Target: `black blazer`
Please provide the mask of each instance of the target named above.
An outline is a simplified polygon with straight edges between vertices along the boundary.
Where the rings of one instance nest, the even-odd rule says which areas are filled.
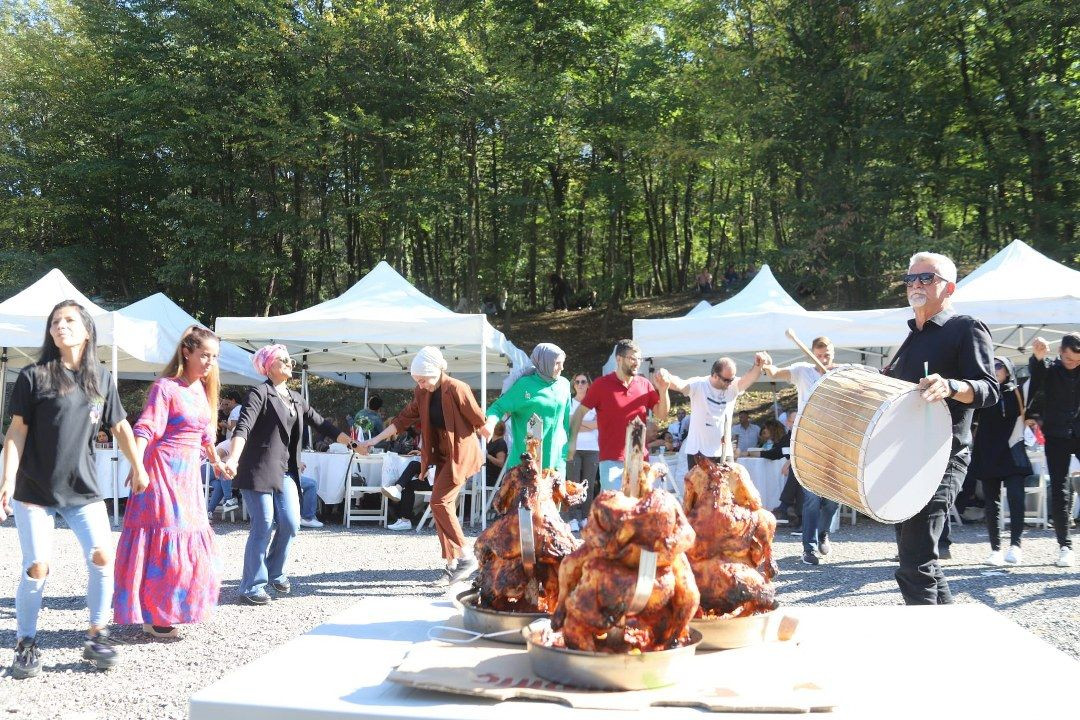
[[[246,444],[239,461],[234,488],[268,492],[282,489],[283,476],[288,472],[298,483],[300,475],[298,464],[301,440],[305,423],[314,430],[328,437],[336,438],[342,432],[322,417],[295,391],[288,390],[299,413],[291,421],[287,405],[278,395],[271,383],[268,381],[250,389],[244,401],[233,437],[245,438]]]

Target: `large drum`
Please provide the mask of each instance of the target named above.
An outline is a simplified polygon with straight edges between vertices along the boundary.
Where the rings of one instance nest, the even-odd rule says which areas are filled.
[[[951,451],[951,416],[944,402],[926,403],[915,384],[881,375],[861,367],[840,367],[825,374],[812,391],[792,430],[791,461],[796,478],[804,487],[821,496],[852,507],[874,519],[886,523],[899,523],[913,516],[925,506],[942,480]]]

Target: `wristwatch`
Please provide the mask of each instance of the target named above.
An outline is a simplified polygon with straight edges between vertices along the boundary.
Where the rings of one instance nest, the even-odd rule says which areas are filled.
[[[960,381],[953,379],[947,379],[947,386],[949,391],[948,398],[952,398],[960,391],[961,387]]]

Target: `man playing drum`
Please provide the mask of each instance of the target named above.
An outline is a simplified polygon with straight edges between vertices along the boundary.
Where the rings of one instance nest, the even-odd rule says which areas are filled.
[[[814,548],[823,556],[829,554],[831,548],[828,534],[839,507],[838,502],[822,497],[803,487],[802,518],[802,538],[803,548],[802,563],[816,566],[820,562]],[[770,364],[763,368],[764,372],[775,380],[792,383],[797,389],[797,412],[801,413],[812,390],[824,373],[814,364],[807,362],[796,362],[782,369]],[[827,337],[822,336],[814,339],[811,345],[811,351],[828,371],[836,367],[834,363],[835,351],[833,344]],[[793,481],[793,474],[789,469],[789,481]]]
[[[956,288],[957,271],[954,262],[944,255],[920,251],[910,259],[908,272],[904,277],[908,301],[914,312],[914,318],[908,322],[911,331],[883,373],[899,379],[918,383],[924,400],[931,403],[945,400],[952,419],[952,448],[946,471],[938,487],[925,507],[914,516],[899,524],[897,533],[900,567],[894,574],[906,604],[947,604],[953,602],[950,590],[939,563],[937,545],[947,518],[947,508],[954,500],[966,473],[971,453],[971,422],[974,409],[991,406],[998,402],[999,390],[993,367],[991,337],[986,325],[972,317],[958,314],[952,309],[950,298]]]

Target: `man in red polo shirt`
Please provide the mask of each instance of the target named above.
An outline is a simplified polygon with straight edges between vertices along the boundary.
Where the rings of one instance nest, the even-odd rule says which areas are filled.
[[[666,418],[669,408],[667,392],[659,392],[649,380],[636,374],[642,359],[639,348],[633,340],[623,339],[616,346],[616,371],[597,379],[590,387],[571,419],[568,461],[575,451],[577,434],[585,414],[592,409],[596,410],[598,434],[600,486],[602,490],[620,488],[623,470],[626,427],[636,417],[645,422],[650,409],[660,418]],[[662,384],[661,389],[666,391],[667,386]],[[658,376],[654,381],[661,383]]]

